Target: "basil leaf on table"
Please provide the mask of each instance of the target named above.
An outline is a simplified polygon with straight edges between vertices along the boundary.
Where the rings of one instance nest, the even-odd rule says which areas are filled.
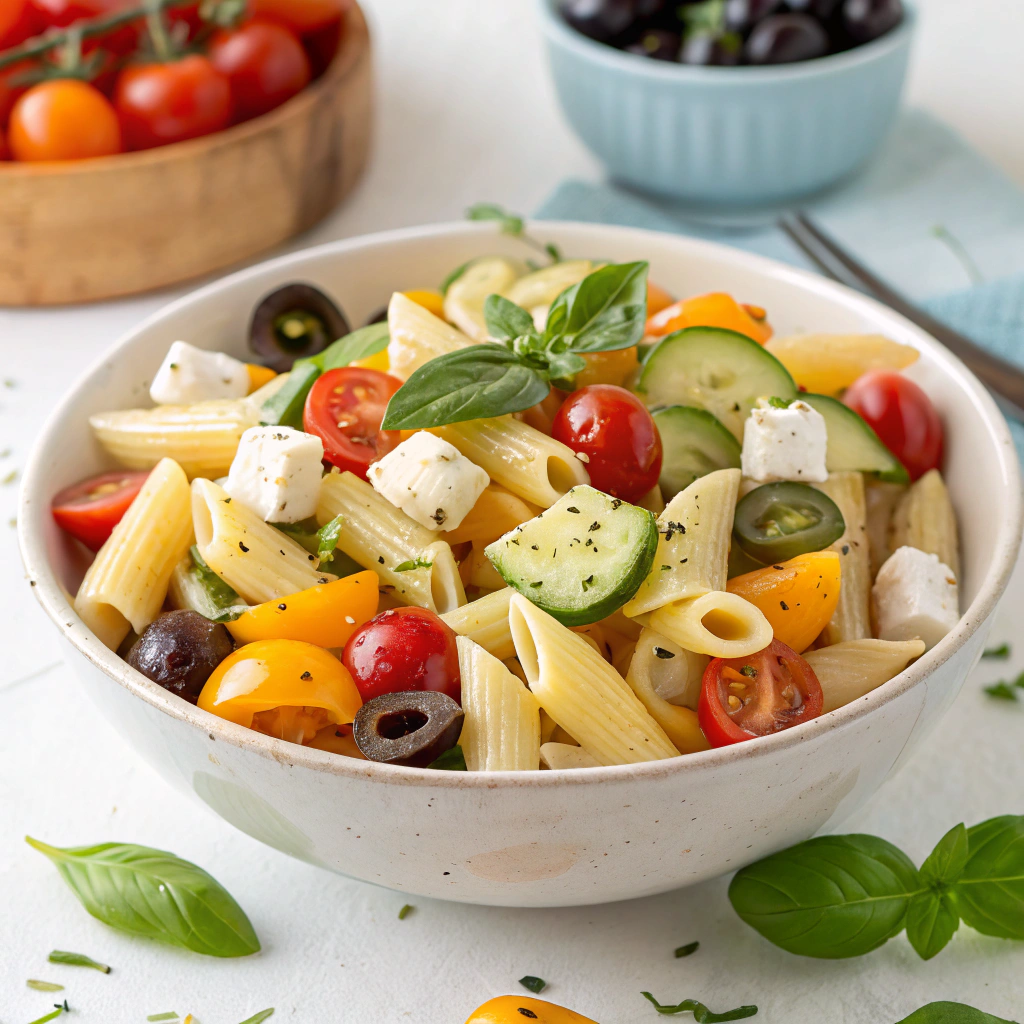
[[[994,1016],[964,1004],[943,1001],[930,1003],[914,1012],[895,1024],[1017,1024],[1019,1023]]]
[[[967,864],[969,851],[969,839],[966,827],[961,823],[949,830],[919,868],[922,878],[927,884],[951,885],[960,879]]]
[[[675,1005],[662,1005],[655,999],[651,993],[645,991],[641,993],[655,1008],[659,1014],[670,1015],[686,1012],[691,1012],[697,1024],[718,1024],[748,1018],[757,1014],[758,1010],[757,1006],[751,1005],[742,1006],[730,1011],[722,1013],[714,1013],[704,1004],[694,999],[686,999]]]
[[[959,927],[960,917],[956,897],[951,891],[929,891],[912,899],[908,908],[906,920],[906,932],[908,941],[923,960],[928,960],[935,956],[951,941]]]
[[[245,913],[225,889],[204,870],[170,853],[132,844],[110,843],[61,850],[26,836],[27,843],[53,861],[62,877],[89,913],[111,927],[130,934],[155,939],[209,956],[240,957],[260,951],[260,943]]]
[[[458,350],[433,359],[416,370],[390,400],[381,427],[385,430],[425,428],[525,410],[547,397],[551,387],[543,373],[523,363],[517,355],[501,345],[488,343]]]
[[[523,218],[508,213],[498,205],[490,203],[476,203],[466,211],[466,218],[472,221],[492,221],[498,223],[502,232],[514,236],[521,236],[524,228]]]
[[[534,322],[529,312],[501,295],[491,293],[484,302],[484,317],[491,336],[499,341],[507,341],[522,336],[536,333]]]
[[[967,830],[968,856],[962,873],[955,887],[961,917],[965,924],[985,935],[1011,939],[1024,939],[1024,816],[1008,816],[990,819]]]
[[[632,347],[642,340],[646,319],[647,281],[648,265],[645,261],[625,264],[611,264],[594,271],[577,284],[567,289],[556,298],[549,311],[544,340],[563,339],[571,350],[577,352],[598,352]]]
[[[770,856],[739,871],[730,885],[729,896],[737,915],[775,945],[798,955],[832,959],[862,955],[879,947],[902,930],[910,901],[925,890],[918,871],[908,857],[891,843],[869,835],[818,837]]]

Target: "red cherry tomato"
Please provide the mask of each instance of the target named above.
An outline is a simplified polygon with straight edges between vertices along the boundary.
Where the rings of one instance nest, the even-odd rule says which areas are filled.
[[[916,480],[926,472],[939,466],[943,455],[944,435],[941,421],[931,401],[921,388],[902,374],[893,371],[880,370],[868,372],[856,380],[845,392],[844,402],[862,416],[886,446],[905,466],[912,480]]]
[[[769,647],[747,658],[713,659],[705,670],[698,705],[699,724],[710,744],[717,747],[772,734],[818,717],[822,713],[823,695],[820,684],[807,661],[780,641],[774,640]]]
[[[0,161],[5,161],[8,157],[8,151],[6,141],[2,129],[0,129]]]
[[[272,21],[257,19],[244,24],[237,29],[218,33],[210,45],[209,56],[215,67],[230,79],[236,121],[242,121],[259,116],[276,108],[303,90],[310,82],[312,75],[309,58],[297,36],[281,24]]]
[[[351,6],[351,0],[250,0],[250,11],[254,16],[271,18],[302,34],[314,31],[338,21]]]
[[[28,162],[77,160],[113,155],[121,152],[121,131],[116,113],[108,100],[93,86],[79,80],[52,80],[35,85],[17,101],[11,114],[8,136],[10,151],[15,160]]]
[[[455,633],[436,613],[416,606],[388,610],[376,616],[354,633],[344,647],[343,663],[352,676],[364,702],[386,693],[423,690],[441,691],[457,701],[461,701],[461,681]]]
[[[115,103],[123,128],[126,147],[135,150],[142,150],[211,134],[228,127],[232,113],[231,88],[228,77],[216,69],[207,57],[194,54],[172,62],[147,64],[129,67],[120,75],[115,92]]]
[[[111,472],[94,477],[61,491],[52,501],[52,514],[58,525],[93,551],[99,551],[140,491],[148,476],[148,472]]]
[[[138,5],[135,0],[28,0],[40,27],[66,27],[80,20],[106,16]],[[83,41],[83,52],[89,53],[101,46],[123,56],[132,52],[137,46],[139,31],[136,23],[122,27],[101,38],[92,37]]]
[[[317,379],[307,397],[303,418],[305,431],[321,438],[324,445],[325,459],[342,470],[349,470],[365,479],[369,465],[396,447],[402,438],[399,431],[381,431],[380,426],[389,400],[402,384],[400,380],[378,370],[354,367],[329,370]]]
[[[41,31],[45,26],[28,0],[1,0],[0,5],[0,51],[14,47]]]
[[[594,487],[616,497],[632,502],[638,501],[657,484],[662,464],[662,443],[653,419],[641,401],[623,387],[602,384],[587,386],[569,395],[555,416],[551,436],[587,457],[586,466]]]

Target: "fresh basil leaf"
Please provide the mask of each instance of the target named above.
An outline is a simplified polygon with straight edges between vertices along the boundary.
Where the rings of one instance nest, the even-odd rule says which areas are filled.
[[[696,1000],[686,999],[675,1005],[662,1005],[655,999],[651,993],[645,991],[641,993],[655,1008],[659,1014],[670,1015],[686,1012],[692,1012],[695,1021],[699,1024],[716,1024],[748,1018],[757,1014],[758,1010],[757,1006],[751,1005],[742,1006],[730,1011],[722,1013],[714,1013],[704,1004]]]
[[[646,318],[648,264],[644,261],[626,264],[611,264],[594,271],[577,284],[567,289],[556,298],[549,311],[544,339],[550,342],[557,337],[564,338],[569,348],[577,352],[592,352],[622,349],[636,345],[642,339]]]
[[[61,965],[82,967],[95,970],[108,975],[112,970],[110,966],[99,962],[86,955],[67,951],[53,950],[48,957],[48,962]]]
[[[548,358],[548,374],[550,379],[554,380],[567,381],[586,368],[587,364],[583,357],[571,351],[550,354]]]
[[[493,221],[499,223],[502,232],[514,236],[522,236],[524,223],[522,218],[508,213],[501,207],[496,204],[486,203],[478,203],[469,208],[466,213],[467,220],[476,221]]]
[[[347,366],[354,362],[368,358],[384,350],[388,346],[390,339],[388,324],[384,322],[370,324],[356,330],[336,341],[316,356],[311,357],[311,361],[323,372],[333,369]]]
[[[261,950],[259,941],[244,911],[218,882],[197,866],[164,851],[131,844],[106,843],[95,846],[59,849],[26,836],[26,842],[53,861],[66,883],[91,915],[117,930],[183,947],[205,955],[224,957],[246,956]]]
[[[896,1024],[1017,1024],[1019,1023],[988,1014],[964,1004],[944,1001],[927,1004],[901,1020]]]
[[[333,562],[335,551],[343,529],[344,519],[340,514],[320,528],[316,533],[317,545],[317,555],[320,566]]]
[[[441,755],[433,762],[426,767],[429,769],[442,770],[468,771],[463,751],[461,746],[457,744]]]
[[[1016,702],[1019,698],[1016,689],[1010,684],[1004,681],[1001,681],[994,684],[983,687],[984,692],[991,697],[1012,702]]]
[[[185,605],[214,622],[223,623],[233,621],[246,611],[249,607],[233,589],[211,569],[202,557],[196,545],[190,547],[191,567],[180,579]]]
[[[907,912],[906,930],[908,941],[923,960],[931,959],[949,943],[959,928],[960,918],[954,894],[947,890],[931,890],[912,899]]]
[[[501,295],[491,294],[486,298],[483,311],[488,330],[493,338],[499,341],[508,341],[518,337],[535,333],[535,325],[529,312]]]
[[[395,566],[393,571],[398,573],[432,568],[433,562],[420,557],[413,559],[404,561]]]
[[[551,259],[553,263],[559,263],[564,259],[560,248],[553,243],[548,242],[544,246],[545,250]]]
[[[962,822],[947,832],[921,866],[920,873],[926,884],[952,885],[961,877],[967,863],[969,846],[967,830]]]
[[[861,955],[876,949],[902,930],[910,900],[924,891],[920,876],[909,858],[889,842],[866,834],[815,838],[768,857],[739,871],[729,887],[729,897],[738,915],[768,940],[789,952],[812,957],[835,959]]]
[[[442,282],[439,289],[445,297],[449,289],[466,271],[474,261],[469,260],[456,268],[447,275]]]
[[[549,393],[549,385],[543,373],[524,364],[519,356],[502,346],[488,343],[458,350],[433,359],[416,370],[390,400],[382,425],[383,430],[423,428],[522,411],[542,401]]]
[[[303,429],[303,413],[306,399],[313,385],[320,375],[320,368],[311,361],[300,360],[295,363],[286,380],[276,392],[264,402],[260,410],[261,423],[274,426],[279,425]]]
[[[35,1020],[30,1024],[47,1024],[67,1012],[66,1008],[67,1004],[65,999],[65,1005],[60,1005],[54,1004],[56,1008],[51,1012]]]
[[[984,934],[1001,938],[1024,939],[1024,816],[1003,816],[988,820],[967,830],[968,856],[963,872],[955,886],[961,918],[965,924]]]
[[[1005,660],[1009,658],[1011,653],[1011,649],[1009,644],[1005,642],[996,647],[985,649],[982,654],[982,659]]]

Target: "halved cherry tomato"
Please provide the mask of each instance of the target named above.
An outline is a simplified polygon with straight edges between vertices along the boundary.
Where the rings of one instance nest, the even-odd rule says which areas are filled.
[[[227,76],[215,68],[207,57],[194,54],[172,62],[145,64],[127,68],[120,74],[115,92],[115,105],[121,121],[127,149],[142,150],[211,134],[228,127],[232,113],[231,87]]]
[[[271,18],[284,24],[301,35],[338,22],[351,6],[351,0],[250,0],[250,11],[254,16]]]
[[[58,525],[93,551],[99,551],[129,508],[148,477],[148,472],[111,472],[94,477],[59,492],[52,501],[52,514]]]
[[[928,471],[939,467],[942,459],[944,440],[942,423],[932,402],[921,388],[902,374],[886,370],[870,371],[857,379],[845,392],[843,401],[868,423],[886,446],[901,462],[915,481]]]
[[[502,996],[492,999],[478,1007],[470,1016],[465,1024],[518,1024],[526,1018],[535,1024],[598,1024],[595,1021],[567,1008],[542,1000],[527,996]]]
[[[653,419],[642,402],[626,389],[611,385],[591,385],[570,394],[557,413],[552,428],[552,436],[583,456],[594,487],[616,497],[632,502],[638,501],[657,484],[662,464],[662,443]]]
[[[660,337],[688,327],[698,326],[723,328],[743,334],[762,344],[772,337],[773,330],[767,322],[765,312],[757,307],[741,305],[731,296],[725,293],[711,293],[682,300],[648,317],[645,329],[646,336]]]
[[[342,470],[348,470],[364,478],[369,465],[396,447],[401,440],[399,431],[381,431],[380,426],[389,400],[402,385],[400,380],[378,370],[349,367],[328,370],[316,380],[307,397],[303,418],[305,431],[320,437],[324,445],[325,459]]]
[[[770,646],[747,658],[715,659],[709,663],[703,677],[698,706],[699,723],[711,746],[718,747],[774,733],[819,717],[823,707],[822,689],[810,665],[782,641],[774,640]]]
[[[271,111],[302,91],[310,82],[312,75],[309,59],[296,34],[278,22],[256,18],[234,30],[217,33],[211,42],[209,56],[215,67],[230,79],[235,121],[244,121]]]
[[[11,114],[8,141],[13,159],[21,161],[67,161],[107,156],[121,152],[121,132],[116,113],[108,100],[93,86],[78,80],[55,80],[41,83],[28,90],[16,103]]]

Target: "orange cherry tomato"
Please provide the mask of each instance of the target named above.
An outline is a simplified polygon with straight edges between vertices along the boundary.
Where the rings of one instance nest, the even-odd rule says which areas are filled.
[[[527,996],[502,996],[490,1000],[477,1008],[470,1016],[465,1024],[519,1024],[527,1018],[535,1024],[598,1024],[595,1021],[567,1008],[542,1000]]]
[[[647,312],[648,318],[653,316],[672,305],[675,301],[668,292],[659,286],[648,281],[647,288]]]
[[[13,159],[26,162],[78,160],[112,155],[122,151],[121,132],[116,113],[108,100],[93,86],[78,80],[55,80],[42,83],[30,89],[17,101],[11,114],[8,140]]]
[[[662,337],[688,327],[700,326],[724,328],[743,334],[762,344],[772,337],[773,332],[764,315],[764,311],[757,308],[741,306],[731,295],[723,293],[709,293],[676,302],[648,318],[645,330],[647,336]]]
[[[228,77],[214,67],[207,57],[194,54],[172,62],[145,64],[127,68],[118,79],[114,100],[124,133],[127,149],[143,150],[220,132],[230,124],[232,113],[231,86]]]
[[[351,6],[351,0],[250,0],[250,10],[254,16],[271,18],[302,34],[321,29],[340,20]]]

